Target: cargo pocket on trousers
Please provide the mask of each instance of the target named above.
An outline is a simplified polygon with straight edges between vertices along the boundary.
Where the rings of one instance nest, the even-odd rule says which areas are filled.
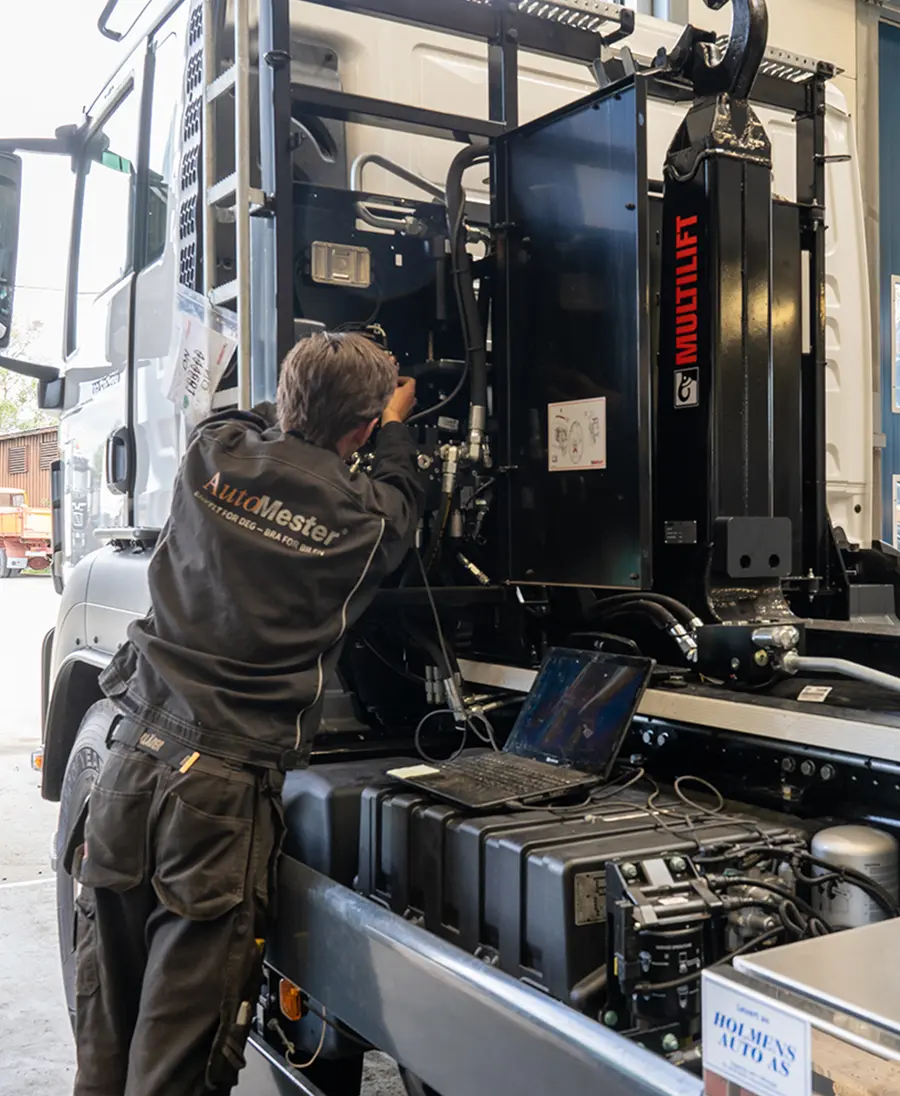
[[[99,970],[98,965],[95,914],[92,901],[82,892],[75,901],[75,989],[76,997],[85,997],[93,995],[99,988]]]
[[[157,842],[157,869],[152,883],[160,900],[172,913],[191,920],[208,921],[223,916],[241,903],[244,897],[252,831],[252,819],[209,814],[173,795],[169,798],[160,820]]]
[[[76,868],[76,877],[83,886],[107,889],[122,893],[138,885],[144,877],[146,862],[147,824],[152,796],[150,792],[123,792],[103,787],[97,782],[91,791],[88,812],[85,824],[83,856]]]

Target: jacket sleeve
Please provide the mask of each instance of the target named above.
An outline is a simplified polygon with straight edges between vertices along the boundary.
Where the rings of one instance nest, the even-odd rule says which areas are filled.
[[[370,476],[376,508],[387,521],[382,543],[386,570],[389,574],[400,565],[411,545],[424,505],[425,494],[417,464],[417,452],[408,428],[400,423],[389,423],[380,429],[375,451],[375,464]]]

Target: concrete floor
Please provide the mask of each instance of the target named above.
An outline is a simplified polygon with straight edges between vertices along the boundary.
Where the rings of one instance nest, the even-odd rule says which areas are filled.
[[[18,1096],[31,1091],[51,1096],[68,1096],[74,1081],[74,1052],[59,970],[54,878],[48,858],[56,825],[57,806],[41,800],[38,775],[30,770],[30,753],[40,745],[40,652],[42,639],[55,622],[58,599],[48,578],[32,576],[0,581],[0,1096]],[[368,1056],[364,1096],[397,1096],[404,1092],[392,1062],[377,1055]]]
[[[71,1091],[74,1075],[72,1039],[60,979],[57,944],[54,877],[48,860],[56,823],[56,805],[41,800],[38,775],[30,770],[30,754],[40,743],[40,651],[42,638],[55,622],[58,599],[48,578],[27,576],[0,582],[0,1096],[19,1096],[27,1090],[62,1096]]]

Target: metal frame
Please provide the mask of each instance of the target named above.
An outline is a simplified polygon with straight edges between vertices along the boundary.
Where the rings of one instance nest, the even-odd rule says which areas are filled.
[[[280,871],[280,906],[292,915],[281,920],[267,960],[362,1037],[392,1056],[444,1096],[493,1096],[506,1091],[589,1093],[601,1086],[604,1096],[700,1096],[701,1081],[564,1005],[531,988],[286,856]]]

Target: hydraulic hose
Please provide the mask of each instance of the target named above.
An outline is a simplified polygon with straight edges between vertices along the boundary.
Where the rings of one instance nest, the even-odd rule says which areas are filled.
[[[802,656],[793,651],[788,651],[784,657],[784,668],[790,673],[809,672],[839,675],[864,682],[889,691],[900,692],[900,677],[876,670],[848,660],[826,657]]]
[[[637,600],[653,602],[662,606],[675,616],[687,627],[694,630],[698,627],[702,626],[702,622],[690,608],[679,601],[666,595],[643,591],[631,593],[625,593],[598,600],[595,606],[592,606],[588,612],[590,618],[604,614],[607,609],[627,604]]]
[[[479,139],[466,146],[454,157],[447,175],[446,194],[453,274],[471,381],[469,436],[469,455],[474,460],[479,459],[486,425],[487,403],[487,367],[485,331],[482,325],[472,276],[470,259],[466,247],[465,216],[465,193],[462,183],[464,171],[487,156],[489,145],[486,140]]]
[[[693,634],[664,605],[642,598],[629,598],[612,607],[605,613],[598,614],[604,625],[620,617],[640,615],[652,621],[655,626],[670,636],[688,662],[695,662],[697,658],[697,643]]]

